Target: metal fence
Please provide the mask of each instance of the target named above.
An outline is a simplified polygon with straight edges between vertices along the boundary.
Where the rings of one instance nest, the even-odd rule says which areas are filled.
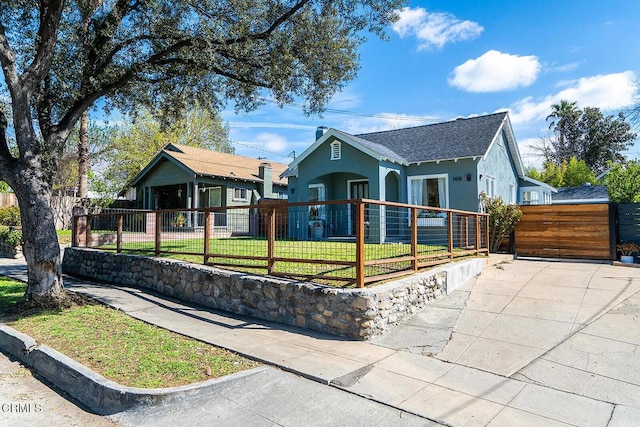
[[[422,268],[448,262],[463,256],[488,254],[488,218],[486,214],[363,199],[309,203],[289,203],[285,201],[275,201],[249,206],[151,211],[125,211],[78,215],[74,217],[73,245],[120,252],[176,257],[189,261],[239,270],[299,279],[326,281],[363,287],[368,283],[408,274]]]

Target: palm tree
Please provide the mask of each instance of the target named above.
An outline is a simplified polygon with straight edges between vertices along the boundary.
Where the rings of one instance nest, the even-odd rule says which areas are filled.
[[[568,161],[571,157],[577,155],[575,145],[577,141],[574,141],[570,134],[572,124],[576,122],[581,113],[576,101],[570,102],[567,100],[562,100],[557,104],[551,105],[551,114],[546,117],[547,121],[551,120],[549,129],[554,131],[557,135],[556,142],[552,141],[555,151],[556,162]]]

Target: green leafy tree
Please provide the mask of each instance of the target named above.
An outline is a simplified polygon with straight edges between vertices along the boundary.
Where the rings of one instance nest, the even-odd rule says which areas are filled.
[[[596,174],[604,171],[608,162],[621,162],[625,160],[623,153],[632,143],[636,136],[631,130],[631,126],[626,120],[624,114],[620,113],[616,116],[605,116],[598,108],[590,107],[580,110],[575,102],[562,101],[552,106],[552,112],[547,118],[550,122],[550,128],[553,132],[554,136],[548,145],[546,144],[540,149],[546,161],[561,165],[564,161],[569,162],[572,156],[580,160],[584,160],[588,167]]]
[[[50,205],[53,179],[67,139],[83,114],[100,100],[106,109],[116,108],[128,113],[144,106],[167,117],[178,117],[185,108],[195,102],[212,111],[231,99],[239,111],[256,109],[268,95],[281,106],[301,99],[306,113],[319,113],[334,94],[355,76],[358,66],[358,47],[364,40],[364,30],[384,36],[384,30],[397,16],[395,12],[405,3],[401,0],[197,0],[112,0],[108,1],[50,0],[45,1],[3,0],[0,9],[0,62],[4,78],[0,80],[0,88],[8,99],[8,111],[0,111],[0,180],[6,181],[16,193],[22,212],[23,241],[28,273],[26,299],[38,302],[64,297],[61,273],[60,252]],[[10,153],[7,130],[11,122],[18,152],[17,156]]]
[[[489,250],[494,253],[498,251],[503,240],[514,231],[522,215],[522,212],[517,204],[505,204],[504,200],[500,197],[494,198],[488,197],[483,191],[480,195],[483,211],[489,215]]]
[[[583,185],[587,183],[595,184],[596,180],[595,176],[591,169],[584,160],[579,160],[575,157],[571,157],[569,161],[563,163],[563,186],[568,187],[574,187]]]
[[[6,182],[2,181],[0,181],[0,193],[5,193],[10,192],[10,188]]]
[[[564,161],[559,165],[550,161],[545,161],[542,172],[532,167],[526,170],[527,177],[528,176],[557,188],[562,187],[569,187],[580,186],[589,183],[595,183],[596,181],[594,174],[584,160],[579,160],[572,156],[569,161]]]
[[[557,104],[551,105],[551,113],[546,119],[550,122],[549,129],[554,131],[556,138],[552,140],[550,151],[547,153],[555,156],[558,164],[572,156],[576,149],[576,125],[581,113],[576,102],[570,102],[566,100],[562,100]]]
[[[100,175],[109,192],[116,193],[122,191],[139,172],[147,165],[160,150],[168,144],[173,143],[204,148],[233,154],[234,150],[229,137],[229,129],[227,124],[223,123],[219,116],[201,108],[196,107],[185,112],[183,116],[168,126],[155,119],[149,112],[140,113],[136,119],[129,124],[115,127],[103,131],[104,138],[99,141],[99,153],[94,156],[94,163],[97,167],[101,164],[106,166]]]
[[[618,164],[612,164],[606,178],[607,189],[610,202],[617,203],[640,203],[640,160],[631,160],[626,165]]]

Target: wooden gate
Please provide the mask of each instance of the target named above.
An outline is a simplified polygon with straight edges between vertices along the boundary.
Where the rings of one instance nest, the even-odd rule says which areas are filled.
[[[576,258],[609,260],[611,256],[609,204],[574,204],[572,205],[543,205],[521,206],[523,214],[515,232],[515,250],[518,255],[525,256],[560,258]]]

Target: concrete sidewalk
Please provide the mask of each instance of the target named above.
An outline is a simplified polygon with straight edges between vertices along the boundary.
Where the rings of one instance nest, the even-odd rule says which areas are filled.
[[[257,359],[303,376],[447,425],[559,425],[596,426],[640,424],[640,414],[633,400],[623,402],[563,384],[538,385],[546,382],[527,376],[527,369],[532,370],[541,355],[551,355],[567,337],[587,324],[595,330],[627,329],[629,325],[617,323],[618,318],[598,317],[635,292],[640,270],[585,263],[539,263],[531,261],[516,261],[509,264],[490,268],[474,283],[469,284],[440,302],[440,309],[449,297],[454,301],[468,300],[453,325],[453,339],[439,356],[441,360],[415,352],[365,342],[344,340],[333,336],[188,305],[137,289],[97,284],[66,277],[66,284],[70,289],[90,295],[139,319]],[[1,259],[0,273],[18,278],[25,267],[14,260]],[[523,347],[536,349],[535,353],[510,351],[510,345],[535,336],[535,346],[528,340]],[[562,316],[567,306],[573,315],[572,319],[550,320],[549,316]],[[543,302],[526,303],[536,299],[537,291],[547,298]],[[471,337],[464,345],[459,345],[461,334]],[[639,387],[634,375],[628,382],[630,387]],[[479,366],[477,360],[490,360],[493,365]],[[581,289],[580,302],[575,302],[578,292],[563,288]],[[554,301],[570,303],[563,309],[558,308]],[[416,317],[430,318],[428,308]],[[597,388],[598,384],[582,383],[583,388]],[[523,372],[516,379],[507,377],[519,370]],[[636,335],[629,337],[615,336],[611,340],[623,338],[633,341]],[[579,278],[589,275],[585,287]],[[627,363],[626,369],[637,369]],[[618,290],[619,282],[626,284]]]

